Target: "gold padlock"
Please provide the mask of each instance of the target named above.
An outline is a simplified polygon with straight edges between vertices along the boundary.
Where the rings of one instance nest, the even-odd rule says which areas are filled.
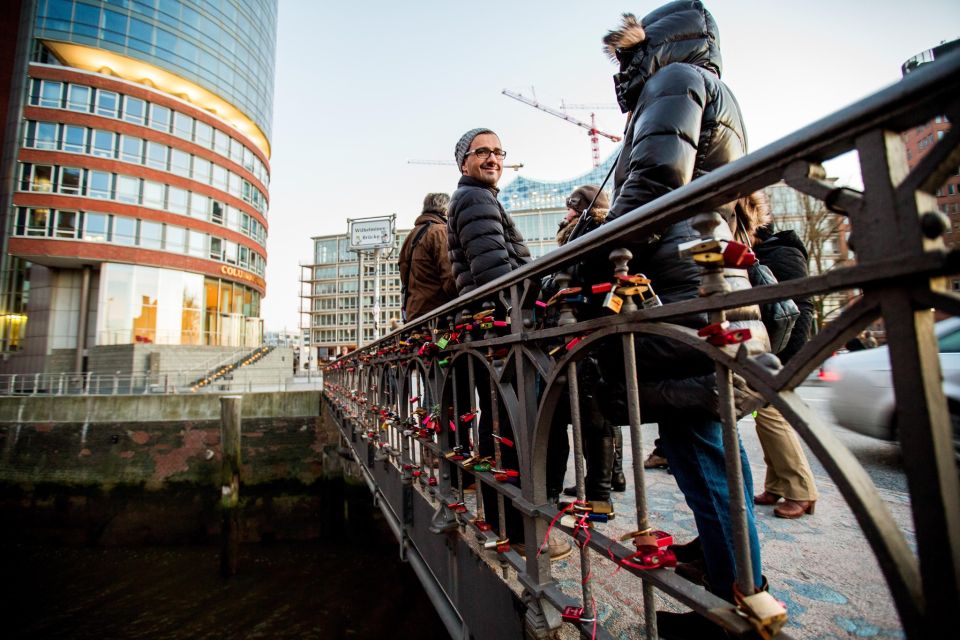
[[[702,253],[695,253],[692,257],[695,263],[702,266],[722,266],[724,262],[722,253],[712,252],[704,252]]]
[[[767,591],[760,592],[744,597],[739,602],[741,610],[747,615],[747,619],[755,629],[765,640],[769,640],[778,634],[788,619],[786,608]]]

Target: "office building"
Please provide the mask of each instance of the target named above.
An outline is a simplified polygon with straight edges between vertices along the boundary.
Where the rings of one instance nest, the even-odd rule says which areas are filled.
[[[16,0],[5,4],[5,36],[0,45],[0,75],[7,74],[12,90],[3,108],[2,237],[0,296],[0,345],[5,371],[40,372],[110,369],[136,371],[143,354],[161,349],[225,350],[257,346],[262,341],[261,300],[264,295],[270,148],[277,13],[276,0]]]

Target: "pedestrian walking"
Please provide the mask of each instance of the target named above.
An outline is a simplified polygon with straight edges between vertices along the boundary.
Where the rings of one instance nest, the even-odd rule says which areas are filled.
[[[774,514],[778,517],[792,519],[813,513],[818,495],[814,477],[796,432],[775,407],[768,405],[757,410],[755,422],[766,465],[765,490],[753,498],[756,505],[775,505]],[[754,250],[761,264],[766,265],[780,282],[808,276],[808,252],[799,236],[791,229],[776,231],[772,222],[757,228],[754,234]],[[814,316],[814,306],[810,296],[800,296],[793,299],[800,312],[786,345],[777,355],[783,364],[789,362],[808,340]],[[767,204],[759,195],[756,206],[769,208]]]

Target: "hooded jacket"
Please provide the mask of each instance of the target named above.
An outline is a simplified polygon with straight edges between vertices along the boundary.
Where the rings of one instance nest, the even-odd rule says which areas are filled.
[[[402,284],[406,288],[405,317],[407,321],[426,314],[457,297],[457,290],[450,263],[447,242],[447,220],[445,214],[435,211],[425,211],[416,219],[414,227],[407,236],[401,249],[398,260]],[[414,248],[411,245],[423,226],[427,225],[426,230]]]
[[[623,112],[632,112],[614,175],[614,198],[608,219],[613,220],[632,211],[747,153],[746,135],[737,101],[720,78],[722,67],[716,22],[699,1],[681,0],[658,8],[638,23],[633,16],[625,13],[622,27],[603,38],[608,52],[620,62],[620,72],[614,76],[617,98]],[[629,247],[634,254],[630,272],[645,274],[664,303],[699,297],[701,270],[690,257],[678,257],[677,244],[700,237],[688,218],[667,228],[644,243]],[[652,340],[640,347],[651,361],[663,363],[648,371],[657,379],[682,377],[712,371],[712,364],[677,343]],[[727,316],[737,327],[749,327],[761,346],[768,343],[757,305],[728,311]],[[738,229],[735,202],[716,211],[724,222],[715,227],[715,237],[731,240]],[[750,287],[746,270],[725,269],[726,280],[733,291]],[[678,321],[697,328],[708,323],[705,314]]]
[[[468,176],[462,176],[449,204],[447,229],[448,233],[449,255],[458,292],[463,295],[531,261],[530,253],[518,229],[497,199],[498,189]]]

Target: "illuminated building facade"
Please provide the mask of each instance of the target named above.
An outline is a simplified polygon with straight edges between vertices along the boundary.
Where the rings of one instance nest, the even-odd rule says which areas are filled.
[[[97,349],[159,345],[219,348],[254,347],[262,342],[261,300],[265,293],[268,187],[277,9],[276,0],[26,0],[9,4],[6,30],[17,30],[1,43],[0,62],[12,88],[4,112],[2,184],[3,245],[0,290],[0,347],[7,371],[89,371]]]

